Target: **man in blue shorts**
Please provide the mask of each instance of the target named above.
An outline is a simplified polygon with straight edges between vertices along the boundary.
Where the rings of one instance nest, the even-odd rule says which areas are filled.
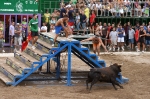
[[[68,34],[72,34],[72,31],[69,25],[68,26],[68,21],[69,19],[67,15],[64,15],[63,18],[61,18],[56,22],[55,27],[55,32],[56,34],[54,40],[54,44],[52,44],[53,47],[55,43],[57,38],[61,32],[62,31],[64,31],[67,39],[70,39],[71,37],[70,35],[68,38]]]

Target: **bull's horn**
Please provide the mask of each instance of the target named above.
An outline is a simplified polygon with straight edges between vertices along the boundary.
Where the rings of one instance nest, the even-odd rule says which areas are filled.
[[[112,65],[112,62],[109,64]]]
[[[122,64],[124,63],[120,64],[118,65],[124,65]]]

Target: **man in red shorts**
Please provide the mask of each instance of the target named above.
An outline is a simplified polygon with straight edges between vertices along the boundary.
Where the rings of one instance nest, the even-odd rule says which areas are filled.
[[[72,30],[73,32],[74,21],[75,23],[74,16],[74,12],[73,7],[70,6],[72,5],[68,5],[66,6],[68,9],[68,15],[69,19],[68,24]]]

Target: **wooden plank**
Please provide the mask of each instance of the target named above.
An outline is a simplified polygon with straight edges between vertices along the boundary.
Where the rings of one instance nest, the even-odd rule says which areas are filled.
[[[54,39],[56,34],[52,32],[49,32],[45,33],[41,33],[41,34],[49,37],[53,39]],[[66,37],[59,37],[58,36],[57,41],[61,42],[59,41],[68,41]],[[72,39],[70,40],[72,41],[76,41],[78,40]]]
[[[17,65],[19,67],[23,69],[28,68],[29,68],[29,67],[14,57],[10,57],[7,59],[11,61],[12,63],[13,61],[13,65]]]
[[[2,67],[10,73],[15,76],[21,75],[21,74],[11,67],[5,63],[1,64],[0,65]]]
[[[34,49],[34,51],[31,46],[28,46],[26,47],[35,53],[41,56],[44,54],[46,54],[46,53],[38,49]]]
[[[12,82],[13,81],[1,72],[0,73],[0,78],[3,82],[7,84],[8,83]]]
[[[26,53],[24,52],[17,51],[18,54],[22,56],[28,60],[33,63],[33,62],[37,62],[39,60],[37,60]]]
[[[79,39],[83,38],[81,39],[86,39],[94,36],[92,35],[74,35],[73,37],[74,39],[78,39],[81,38]]]
[[[52,48],[51,44],[49,44],[39,39],[38,38],[37,42],[42,45],[50,49]]]

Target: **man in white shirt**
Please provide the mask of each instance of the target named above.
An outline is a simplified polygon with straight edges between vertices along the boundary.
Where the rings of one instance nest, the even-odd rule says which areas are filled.
[[[40,32],[44,33],[45,32],[46,34],[47,30],[47,27],[45,23],[43,23],[43,25],[40,30]]]
[[[102,9],[102,5],[99,1],[96,5],[96,9],[98,16],[100,11],[101,12],[100,16],[102,16],[102,12],[103,14]]]
[[[132,51],[134,47],[134,36],[135,32],[132,28],[131,25],[128,33],[129,33],[129,45],[131,49]]]
[[[113,51],[115,51],[115,48],[117,44],[118,32],[117,32],[115,27],[113,27],[113,31],[110,32],[109,36],[111,41],[111,45],[109,51],[112,49],[113,46]]]
[[[10,41],[10,46],[13,47],[14,34],[15,30],[14,25],[16,23],[12,22],[9,28],[9,35],[11,40]]]

